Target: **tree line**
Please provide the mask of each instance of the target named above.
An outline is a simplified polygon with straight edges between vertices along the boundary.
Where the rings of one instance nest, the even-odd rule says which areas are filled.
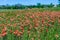
[[[60,7],[60,0],[58,0],[59,5],[58,3],[55,7],[55,5],[51,3],[47,5],[41,4],[42,3],[38,3],[35,5],[24,5],[20,4],[10,5],[9,4],[5,5],[0,5],[0,9],[22,9],[33,8],[49,8],[56,7]]]

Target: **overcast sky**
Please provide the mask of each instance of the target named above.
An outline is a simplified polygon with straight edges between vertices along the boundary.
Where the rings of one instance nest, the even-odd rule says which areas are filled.
[[[28,5],[33,5],[37,3],[46,4],[51,4],[49,3],[58,4],[58,0],[0,0],[0,5],[4,5],[9,4],[11,5],[21,3],[19,4]]]

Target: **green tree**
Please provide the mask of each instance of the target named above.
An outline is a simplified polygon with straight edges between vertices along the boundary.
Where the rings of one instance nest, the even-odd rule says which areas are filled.
[[[41,3],[37,3],[37,7],[40,8],[41,7]]]
[[[48,5],[46,5],[50,8],[55,6],[51,3]]]
[[[60,0],[58,0],[59,4],[60,6]]]

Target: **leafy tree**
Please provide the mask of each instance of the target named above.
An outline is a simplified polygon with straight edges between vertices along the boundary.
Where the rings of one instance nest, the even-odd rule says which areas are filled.
[[[41,4],[39,3],[37,3],[37,7],[40,8],[41,6]]]
[[[58,0],[59,4],[60,6],[60,0]]]
[[[57,7],[60,7],[60,5],[60,0],[58,0],[59,5],[58,3]]]
[[[51,2],[49,6],[48,4],[48,7],[54,7],[54,6]]]

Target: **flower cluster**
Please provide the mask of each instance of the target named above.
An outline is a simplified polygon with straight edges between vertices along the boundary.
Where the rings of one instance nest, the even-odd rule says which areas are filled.
[[[16,39],[21,40],[19,39],[23,40],[27,39],[26,40],[28,39],[29,40],[31,39],[32,40],[36,40],[34,39],[39,40],[40,39],[41,40],[45,40],[43,39],[50,40],[50,39],[54,40],[53,37],[53,36],[58,40],[59,36],[58,32],[59,33],[60,26],[59,28],[60,24],[60,12],[58,11],[59,12],[53,11],[49,11],[39,12],[25,11],[22,10],[22,11],[8,12],[4,13],[0,13],[0,36],[1,40],[3,38],[6,37],[4,36],[9,37],[8,34],[11,35],[12,35],[12,40],[14,37],[15,39],[17,35],[18,38]],[[5,40],[10,40],[11,38],[10,39],[8,38]],[[15,38],[14,36],[15,34]],[[55,35],[56,34],[58,35]],[[1,37],[2,37],[2,38],[1,38]]]

